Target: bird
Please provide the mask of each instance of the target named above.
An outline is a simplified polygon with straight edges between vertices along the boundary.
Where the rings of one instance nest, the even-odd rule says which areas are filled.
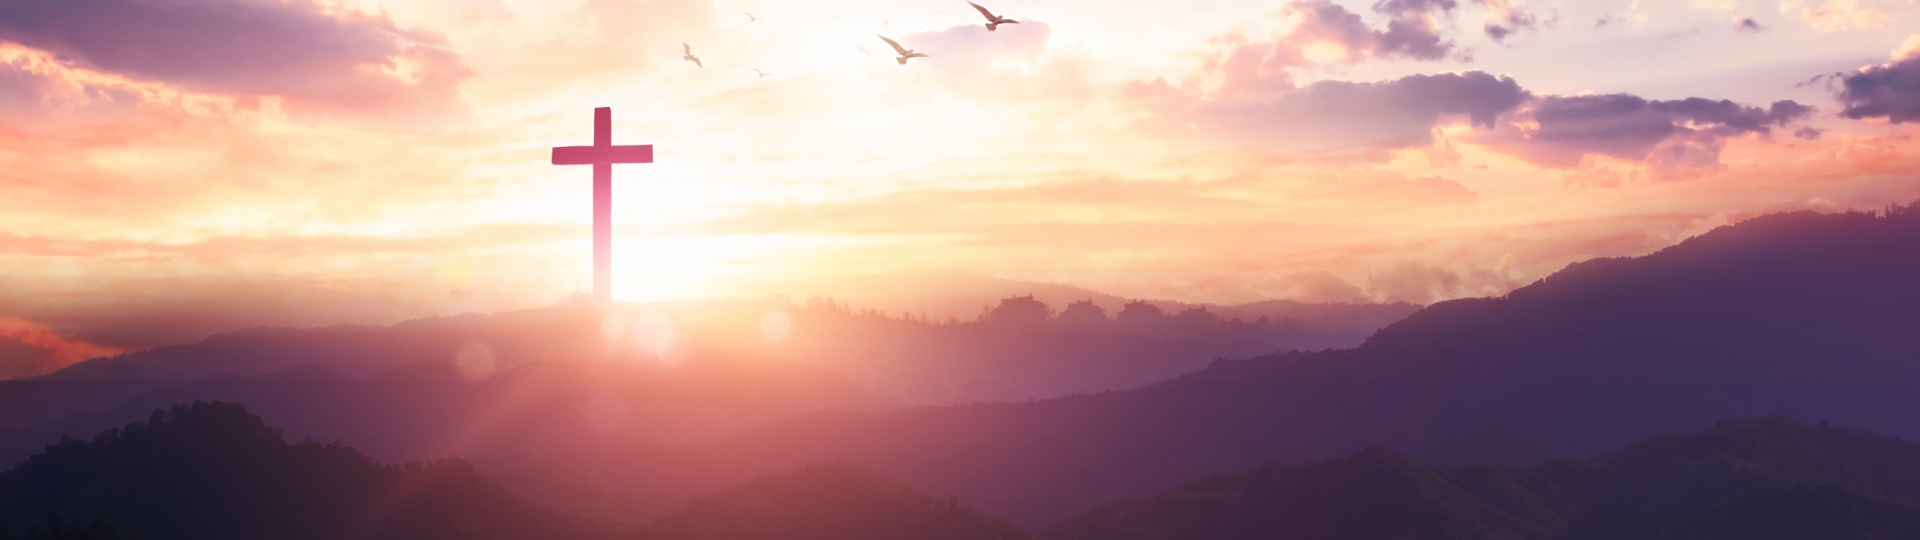
[[[752,68],[752,70],[756,72],[758,77],[763,78],[770,75],[757,68]]]
[[[1005,24],[1019,24],[1019,22],[991,13],[988,9],[970,1],[968,3],[982,14],[989,22],[985,25],[989,31],[995,31],[998,25]]]
[[[930,55],[924,53],[920,53],[903,47],[893,40],[881,35],[879,38],[888,43],[900,56],[896,59],[900,65],[906,65],[908,60],[915,57],[929,57]]]
[[[704,67],[699,58],[691,54],[690,46],[684,43],[683,46],[685,52],[682,59],[695,63],[697,67]]]
[[[871,52],[863,47],[856,45],[852,46],[867,56],[871,58],[872,56]]]
[[[755,16],[748,12],[741,12],[745,15],[750,18],[749,22],[756,22],[762,19]]]

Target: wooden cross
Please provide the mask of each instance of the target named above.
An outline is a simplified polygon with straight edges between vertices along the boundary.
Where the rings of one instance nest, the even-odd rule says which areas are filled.
[[[653,163],[652,145],[615,146],[611,144],[611,107],[601,107],[594,110],[594,144],[590,146],[553,147],[551,162],[555,165],[593,165],[594,294],[602,301],[611,301],[611,165],[617,163]]]

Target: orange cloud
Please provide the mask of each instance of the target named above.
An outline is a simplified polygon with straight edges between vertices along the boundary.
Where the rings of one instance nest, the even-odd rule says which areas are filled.
[[[96,345],[58,334],[50,327],[15,317],[0,317],[0,379],[11,379],[48,373],[85,360],[121,354],[124,350]]]

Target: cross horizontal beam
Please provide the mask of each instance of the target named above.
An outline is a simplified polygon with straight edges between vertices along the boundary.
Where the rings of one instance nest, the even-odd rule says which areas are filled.
[[[653,149],[651,145],[629,145],[627,146],[570,146],[553,148],[552,165],[583,165],[606,164],[653,163]]]

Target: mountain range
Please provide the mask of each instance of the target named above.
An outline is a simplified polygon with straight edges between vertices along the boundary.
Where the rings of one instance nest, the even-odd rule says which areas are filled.
[[[1196,477],[1240,471],[1277,461],[1328,459],[1374,445],[1391,445],[1436,466],[1479,463],[1527,464],[1550,458],[1588,456],[1654,432],[1675,430],[1737,416],[1780,414],[1841,423],[1907,438],[1920,437],[1920,426],[1907,411],[1920,409],[1920,362],[1920,308],[1920,210],[1896,208],[1884,213],[1775,214],[1714,230],[1647,256],[1587,261],[1502,297],[1442,302],[1381,330],[1355,349],[1277,354],[1238,361],[1217,361],[1201,371],[1136,389],[1035,401],[905,409],[880,413],[820,412],[710,441],[563,458],[568,466],[658,513],[685,497],[807,462],[851,461],[939,496],[957,496],[1016,523],[1033,529],[1089,509],[1158,492]]]
[[[1125,328],[1122,318],[1076,319],[1033,298],[1008,300],[970,324],[901,319],[829,305],[751,307],[710,326],[682,316],[685,341],[661,340],[653,314],[633,313],[608,325],[603,314],[562,306],[539,312],[416,322],[403,331],[439,340],[415,352],[444,360],[415,366],[404,353],[357,359],[377,376],[291,368],[304,343],[350,358],[367,342],[406,351],[415,344],[380,330],[284,331],[300,340],[260,339],[230,365],[266,357],[280,370],[187,383],[167,382],[144,402],[50,431],[16,430],[7,440],[38,440],[122,421],[148,403],[191,398],[191,392],[291,378],[338,388],[308,400],[310,414],[289,414],[291,429],[308,430],[331,417],[327,406],[349,411],[378,385],[402,381],[393,397],[443,383],[496,389],[427,393],[347,415],[338,439],[397,454],[469,448],[428,444],[447,433],[418,428],[443,420],[385,420],[381,416],[432,418],[435,407],[462,408],[464,421],[544,434],[487,447],[496,455],[475,457],[479,473],[538,503],[612,523],[639,525],[674,513],[688,499],[810,463],[853,463],[941,499],[957,498],[1032,531],[1105,506],[1154,496],[1207,476],[1243,473],[1269,464],[1334,459],[1383,444],[1433,467],[1485,464],[1532,465],[1549,459],[1590,457],[1657,432],[1679,430],[1740,416],[1783,414],[1915,439],[1920,427],[1907,412],[1920,407],[1920,332],[1920,281],[1920,210],[1899,206],[1883,212],[1772,214],[1714,230],[1647,256],[1586,261],[1501,297],[1443,301],[1377,331],[1355,348],[1275,353],[1240,360],[1212,359],[1197,371],[1131,389],[1107,379],[1108,389],[1055,398],[894,408],[860,389],[880,368],[855,376],[793,360],[765,361],[764,351],[841,321],[853,321],[843,335],[923,336],[909,352],[1031,335],[1110,347],[1130,335],[1165,342],[1283,323],[1159,313],[1151,332]],[[634,435],[601,444],[578,436],[619,409],[651,431],[674,421],[586,397],[533,398],[510,381],[599,380],[635,385],[665,361],[695,366],[710,358],[768,374],[764,386],[713,383],[738,393],[707,391],[677,382],[658,388],[660,409],[685,416],[678,399],[725,411],[723,426],[652,439]],[[197,361],[190,348],[81,364],[48,381],[68,381],[84,373],[185,374]],[[470,342],[491,338],[457,330],[476,321],[507,327],[524,320],[524,345],[491,343],[491,369],[476,370],[461,361]],[[1077,373],[1113,360],[1024,344],[1062,358],[1019,373]],[[760,335],[766,343],[727,350],[699,349],[703,337],[727,335]],[[983,389],[996,371],[983,368],[970,380],[959,362],[936,362],[952,378]],[[604,364],[567,362],[566,352],[594,350],[628,359]],[[293,393],[265,385],[239,393],[266,406]],[[789,318],[787,342],[766,331],[775,310]],[[489,396],[494,412],[467,407],[459,396]],[[643,374],[628,380],[594,371],[608,366]],[[538,344],[543,338],[565,341],[551,359]],[[904,389],[924,382],[881,376]],[[525,404],[536,414],[500,414]]]
[[[1162,494],[1110,506],[1067,519],[1046,531],[1052,540],[1236,540],[1310,538],[1373,539],[1593,540],[1666,539],[1735,540],[1883,539],[1920,538],[1920,446],[1851,429],[1804,425],[1790,418],[1775,416],[1722,422],[1707,430],[1663,433],[1591,459],[1557,459],[1528,468],[1485,465],[1436,470],[1387,447],[1374,447],[1321,463],[1269,465],[1253,471],[1203,479]]]
[[[24,528],[29,539],[114,540],[130,535],[138,538],[359,540],[428,538],[522,540],[553,538],[652,540],[1276,540],[1332,538],[1359,540],[1873,540],[1920,537],[1920,445],[1823,423],[1813,427],[1784,416],[1727,420],[1704,430],[1656,434],[1589,459],[1554,459],[1525,468],[1494,464],[1437,469],[1383,445],[1323,461],[1281,463],[1193,480],[1164,492],[1073,515],[1035,535],[955,499],[941,500],[853,463],[808,464],[784,473],[769,473],[689,500],[678,510],[641,527],[609,526],[538,506],[481,477],[461,459],[382,465],[339,443],[285,442],[282,432],[236,403],[196,402],[153,411],[148,420],[105,431],[86,441],[66,439],[0,474],[0,539]],[[60,520],[62,515],[95,515],[91,523]]]

